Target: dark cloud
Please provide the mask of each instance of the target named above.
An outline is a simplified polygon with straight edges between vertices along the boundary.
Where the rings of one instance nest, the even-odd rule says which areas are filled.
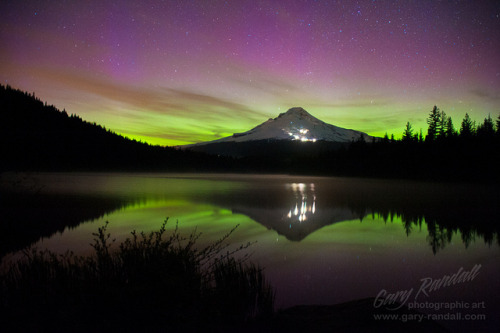
[[[184,116],[196,116],[202,114],[206,117],[218,116],[229,117],[253,117],[258,116],[262,118],[263,114],[250,109],[242,104],[214,96],[197,93],[189,90],[166,88],[158,88],[138,87],[124,84],[100,78],[91,77],[82,73],[57,70],[40,69],[38,68],[31,71],[46,80],[54,81],[67,89],[71,89],[82,94],[92,94],[117,102],[122,103],[129,108],[144,111],[169,115]],[[132,113],[127,117],[135,117]]]
[[[481,89],[477,88],[475,89],[471,89],[470,92],[473,96],[478,97],[482,99],[486,99],[496,102],[500,100],[500,93]]]

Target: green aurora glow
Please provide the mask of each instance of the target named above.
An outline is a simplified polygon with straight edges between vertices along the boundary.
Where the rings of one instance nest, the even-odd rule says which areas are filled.
[[[496,118],[499,108],[500,84],[500,6],[496,1],[417,1],[413,2],[347,1],[253,1],[247,2],[201,1],[179,2],[95,1],[81,2],[2,1],[0,5],[0,82],[25,91],[34,92],[43,101],[131,138],[161,145],[178,145],[211,140],[248,130],[292,107],[301,106],[317,118],[340,127],[359,130],[375,136],[383,136],[386,132],[399,138],[408,120],[416,131],[427,128],[426,117],[434,105],[445,111],[458,127],[466,112],[479,123],[490,114]]]

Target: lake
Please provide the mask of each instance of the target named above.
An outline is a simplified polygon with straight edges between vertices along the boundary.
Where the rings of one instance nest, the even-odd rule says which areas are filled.
[[[18,259],[21,249],[30,245],[62,253],[69,249],[79,254],[90,253],[93,233],[108,220],[110,234],[119,242],[129,236],[132,230],[147,232],[157,230],[165,219],[169,218],[168,228],[174,228],[177,222],[180,230],[186,236],[195,230],[203,234],[197,243],[201,246],[213,242],[238,225],[229,240],[233,249],[249,242],[254,243],[243,252],[251,254],[250,260],[264,268],[265,275],[276,290],[276,307],[283,308],[301,304],[333,304],[375,296],[374,305],[390,308],[392,304],[382,304],[381,296],[393,297],[411,307],[419,307],[420,312],[441,316],[439,322],[449,328],[494,330],[499,327],[500,298],[499,187],[480,184],[442,184],[407,181],[274,175],[68,173],[38,173],[33,174],[2,174],[1,179],[2,256],[4,262]]]

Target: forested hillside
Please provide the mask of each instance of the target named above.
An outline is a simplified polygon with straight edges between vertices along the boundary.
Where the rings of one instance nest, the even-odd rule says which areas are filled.
[[[223,159],[198,153],[182,151],[168,147],[153,146],[118,135],[97,124],[86,122],[76,115],[69,115],[65,110],[61,111],[37,99],[34,94],[30,94],[8,87],[0,86],[0,140],[0,151],[1,155],[0,170],[32,171],[85,171],[89,170],[102,171],[110,170],[117,171],[204,171],[223,168],[224,163]]]

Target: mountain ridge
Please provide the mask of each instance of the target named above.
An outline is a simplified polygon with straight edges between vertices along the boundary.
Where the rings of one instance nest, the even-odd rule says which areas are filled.
[[[213,144],[233,142],[238,143],[251,141],[272,140],[283,140],[308,142],[325,141],[339,143],[349,143],[362,138],[366,141],[372,140],[373,137],[360,131],[339,127],[325,122],[313,116],[302,107],[292,107],[286,113],[281,113],[275,118],[270,118],[266,121],[245,132],[239,133],[235,133],[231,136],[211,141],[203,142],[181,146],[181,148],[190,148]]]

